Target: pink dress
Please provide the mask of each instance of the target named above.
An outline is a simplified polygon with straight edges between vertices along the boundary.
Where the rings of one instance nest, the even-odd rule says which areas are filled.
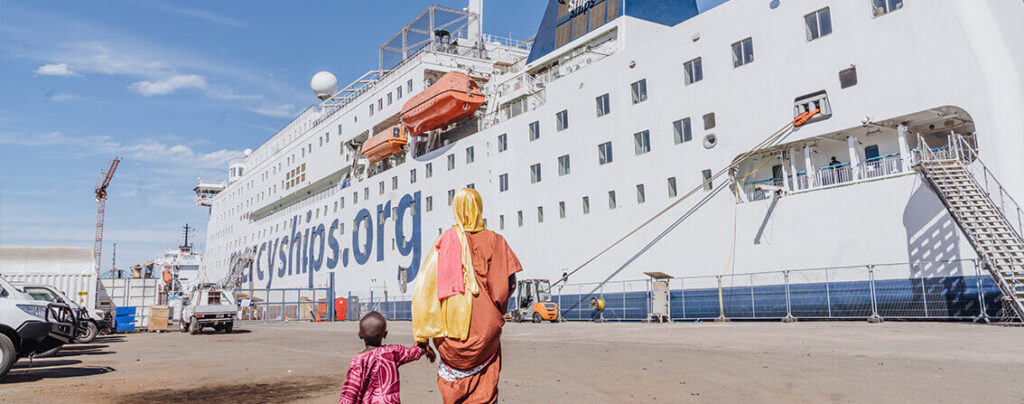
[[[400,345],[387,345],[354,356],[349,366],[347,377],[342,389],[339,404],[382,404],[401,403],[398,368],[402,364],[419,359],[423,352],[418,346],[408,347]]]

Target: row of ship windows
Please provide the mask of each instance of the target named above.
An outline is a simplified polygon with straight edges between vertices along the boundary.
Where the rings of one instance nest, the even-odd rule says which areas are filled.
[[[385,96],[378,99],[376,105],[376,111],[384,110],[385,102],[386,98],[386,105],[391,105],[393,101],[392,92],[388,92]],[[395,91],[396,98],[400,100],[403,96],[403,86],[398,86]],[[413,80],[410,78],[406,84],[407,92],[412,93],[413,89]],[[369,105],[369,115],[373,116],[375,112],[375,105],[371,102]]]

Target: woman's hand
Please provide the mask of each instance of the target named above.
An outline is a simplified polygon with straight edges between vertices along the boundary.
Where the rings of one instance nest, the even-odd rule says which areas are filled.
[[[428,359],[431,363],[435,362],[436,357],[436,353],[432,350],[428,342],[421,342],[416,345],[421,349],[423,353]]]

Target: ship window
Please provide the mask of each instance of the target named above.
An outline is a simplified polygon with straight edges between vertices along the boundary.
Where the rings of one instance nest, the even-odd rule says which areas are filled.
[[[369,191],[368,187],[364,187],[364,200],[368,200],[369,198]]]
[[[387,105],[391,105],[392,103],[392,93],[389,92],[387,95]]]
[[[538,223],[543,223],[544,218],[543,213],[543,208],[542,206],[538,206],[537,209],[537,217]]]
[[[407,91],[410,93],[414,92],[413,91],[413,81],[411,78],[407,83]]]
[[[901,9],[903,6],[903,0],[872,0],[873,12],[873,17],[878,17],[897,10]]]
[[[498,152],[502,152],[507,150],[508,148],[507,138],[507,134],[502,134],[498,136]]]
[[[340,208],[344,208],[345,204],[345,200],[344,197],[341,197],[339,200],[339,204]]]
[[[588,196],[584,196],[583,198],[582,196],[582,202],[583,214],[589,214],[590,212],[590,203],[589,198]]]
[[[371,103],[369,106],[369,114],[371,117],[374,113],[374,105]]]
[[[475,189],[475,183],[470,183],[466,185],[465,188],[474,189]]]
[[[598,145],[599,151],[599,164],[601,165],[609,163],[613,161],[612,148],[611,142],[606,142]]]
[[[427,196],[425,200],[425,210],[428,212],[432,211],[433,207],[433,201],[431,196]]]
[[[715,113],[711,113],[705,114],[703,117],[704,129],[707,130],[715,128],[716,124],[716,120]]]
[[[608,203],[609,209],[615,209],[617,205],[615,191],[608,191]]]
[[[637,204],[641,204],[645,202],[645,194],[644,185],[642,184],[637,184],[636,186],[636,190]]]
[[[597,117],[601,117],[610,113],[609,96],[608,94],[603,94],[603,95],[596,97],[596,105]]]
[[[416,181],[416,169],[411,169],[410,172],[410,184],[414,184]]]
[[[520,211],[517,211],[517,214],[518,226],[521,227],[523,226],[523,221],[524,223],[523,217],[523,213],[520,209]]]
[[[752,42],[752,38],[747,38],[731,44],[734,68],[736,68],[753,62],[754,58]]]
[[[378,105],[378,109],[383,110],[383,98],[379,98],[377,103]]]
[[[540,135],[539,123],[538,121],[534,121],[529,124],[529,140],[533,141],[539,139]]]
[[[455,190],[453,189],[448,191],[448,206],[451,206],[452,203],[455,195]]]
[[[447,162],[447,169],[452,171],[455,167],[455,159],[454,154],[450,154],[446,156]]]
[[[359,202],[358,193],[358,191],[354,191],[356,192],[353,192],[353,202],[354,204]]]
[[[319,139],[319,146],[323,146],[324,140],[324,139],[322,135]]]
[[[425,167],[425,178],[430,178],[432,175],[432,163],[427,163]]]
[[[634,134],[635,154],[638,155],[644,154],[650,152],[650,135],[648,129]]]
[[[698,57],[696,58],[684,63],[684,84],[689,85],[700,81],[703,79],[702,62],[702,58]]]
[[[337,128],[337,132],[340,137],[342,133],[342,124],[339,124]]]
[[[692,140],[692,127],[690,118],[685,118],[673,122],[673,128],[674,134],[675,144],[678,144]]]
[[[564,219],[566,216],[566,212],[565,203],[564,201],[560,201],[558,205],[559,207],[559,214],[560,218]]]
[[[710,169],[706,169],[702,171],[702,180],[707,183],[705,183],[703,187],[705,191],[710,191],[713,187],[712,181],[710,181],[712,177],[712,173]]]
[[[398,188],[398,178],[397,176],[393,176],[392,181],[392,189],[394,190]]]
[[[301,156],[299,157],[305,157],[305,154],[306,150],[304,147],[302,150],[301,148],[301,154],[300,152]]]
[[[839,76],[841,87],[844,89],[853,86],[857,84],[857,72],[855,66],[840,71]]]
[[[826,7],[806,15],[805,16],[805,29],[808,42],[809,41],[828,35],[832,32],[830,13],[829,7]]]
[[[473,162],[474,160],[474,148],[475,147],[471,146],[466,148],[466,163],[468,164]]]
[[[675,177],[671,177],[667,179],[668,191],[668,196],[669,198],[673,198],[677,196],[677,192],[676,179]]]
[[[639,81],[638,81],[631,84],[632,103],[637,104],[646,100],[647,98],[647,91],[646,80],[644,79]]]
[[[877,160],[880,154],[879,151],[879,146],[875,145],[865,147],[864,153],[866,162],[870,162],[876,160]]]
[[[397,99],[401,99],[403,96],[403,88],[400,86],[396,88],[396,93]]]
[[[562,110],[556,114],[556,131],[560,131],[564,130],[568,128],[568,121],[567,110]]]
[[[536,183],[541,181],[541,165],[538,163],[530,166],[531,179],[531,183]]]
[[[505,226],[505,224],[504,215],[499,215],[499,230],[504,230]]]
[[[499,175],[499,192],[504,192],[508,190],[509,184],[508,177],[508,173]]]
[[[570,159],[569,155],[567,154],[558,157],[558,168],[559,176],[563,176],[568,174],[571,172]]]

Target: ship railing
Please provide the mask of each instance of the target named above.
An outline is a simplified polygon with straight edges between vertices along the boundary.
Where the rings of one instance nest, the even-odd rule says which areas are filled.
[[[797,172],[795,182],[791,183],[793,176],[789,175],[782,177],[749,182],[745,182],[742,187],[747,201],[751,202],[770,199],[778,186],[789,192],[806,191],[846,184],[872,180],[891,176],[900,175],[906,172],[900,152],[867,159],[855,168],[848,162],[817,168],[809,178],[806,171]],[[763,185],[772,185],[767,190]]]

